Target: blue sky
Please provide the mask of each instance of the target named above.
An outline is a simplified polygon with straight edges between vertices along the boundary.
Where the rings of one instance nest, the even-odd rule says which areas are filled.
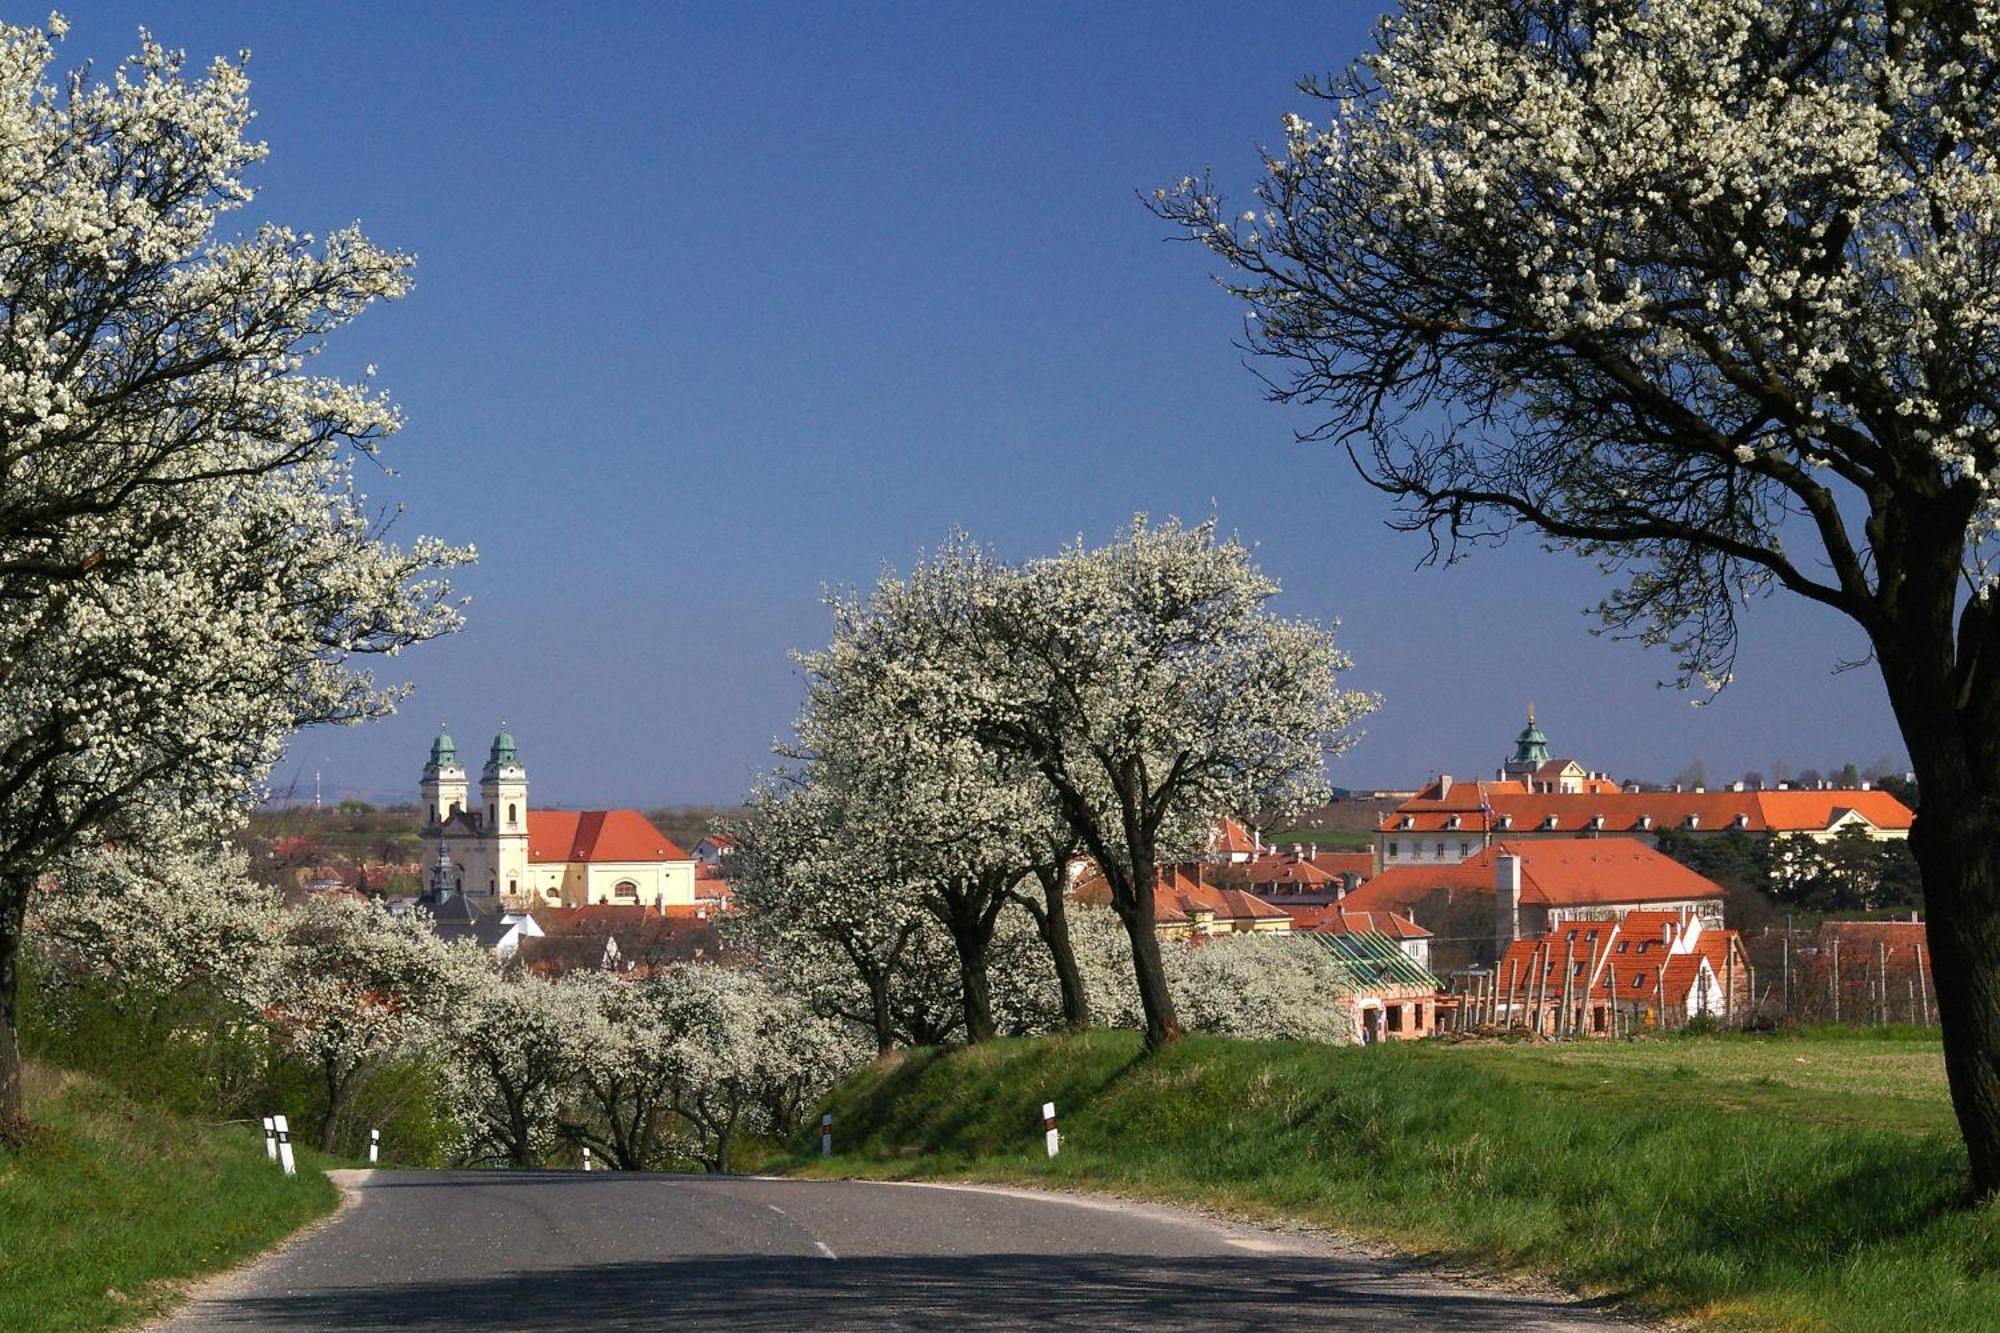
[[[1208,164],[1241,192],[1306,74],[1344,66],[1365,39],[1374,4],[1331,3],[1309,21],[1230,6],[696,6],[119,4],[75,12],[62,60],[110,65],[144,25],[195,61],[249,47],[258,133],[272,148],[251,213],[319,232],[357,218],[376,241],[418,254],[416,291],[346,331],[331,356],[342,366],[374,362],[409,419],[370,495],[407,505],[409,527],[479,546],[469,630],[390,664],[417,687],[397,719],[301,737],[277,780],[382,798],[412,793],[431,731],[447,719],[462,748],[480,750],[506,717],[542,804],[705,802],[739,798],[793,712],[800,687],[785,653],[826,636],[820,586],[868,581],[960,526],[1012,556],[1113,535],[1135,510],[1217,519],[1257,545],[1290,614],[1341,618],[1355,686],[1382,692],[1385,704],[1332,774],[1343,786],[1409,785],[1442,768],[1462,776],[1497,764],[1531,699],[1558,749],[1619,775],[1667,777],[1698,756],[1714,775],[1903,755],[1873,670],[1834,672],[1862,643],[1835,615],[1781,598],[1750,607],[1738,682],[1706,708],[1655,685],[1671,662],[1588,634],[1601,582],[1590,566],[1523,541],[1447,570],[1417,568],[1424,542],[1386,529],[1384,505],[1336,455],[1291,441],[1308,419],[1267,402],[1231,342],[1241,315],[1212,285],[1206,256],[1171,239],[1134,196]]]

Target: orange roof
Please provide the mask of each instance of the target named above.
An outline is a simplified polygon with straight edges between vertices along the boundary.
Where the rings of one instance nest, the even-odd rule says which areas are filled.
[[[1214,852],[1229,854],[1254,854],[1257,849],[1256,840],[1236,819],[1224,817],[1216,827],[1212,842]]]
[[[1620,790],[1579,794],[1525,794],[1518,783],[1468,782],[1454,785],[1441,798],[1436,783],[1383,818],[1380,831],[1576,832],[1597,829],[1612,832],[1652,831],[1687,827],[1692,816],[1697,830],[1725,830],[1736,826],[1752,832],[1816,832],[1828,829],[1843,812],[1853,810],[1877,828],[1908,831],[1915,814],[1886,790],[1839,790],[1712,792],[1628,792]]]
[[[1212,885],[1205,882],[1206,867],[1198,865],[1159,866],[1154,891],[1155,920],[1160,923],[1191,921],[1199,913],[1227,920],[1289,920],[1288,913],[1243,890]],[[1093,905],[1109,905],[1110,887],[1102,872],[1092,865],[1072,890],[1074,900]]]
[[[630,809],[588,811],[530,810],[528,814],[528,860],[533,863],[648,862],[689,859],[687,853],[655,828],[639,811]]]
[[[1432,938],[1433,934],[1402,915],[1389,911],[1349,910],[1343,902],[1324,906],[1284,908],[1292,918],[1295,930],[1322,934],[1379,933],[1396,940]]]
[[[1500,854],[1512,853],[1522,860],[1522,902],[1555,906],[1570,906],[1712,899],[1723,897],[1723,888],[1638,840],[1623,838],[1553,839],[1502,841],[1456,864],[1394,866],[1379,874],[1347,896],[1349,908],[1406,910],[1439,889],[1488,893],[1495,891],[1495,861]]]

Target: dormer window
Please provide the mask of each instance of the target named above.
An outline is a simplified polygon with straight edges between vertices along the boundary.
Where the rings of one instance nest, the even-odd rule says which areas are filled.
[[[1731,826],[1738,830],[1747,829],[1748,823],[1748,815],[1744,813],[1739,813],[1734,818]]]
[[[1503,814],[1498,817],[1497,825],[1500,830],[1508,830],[1512,828],[1514,820],[1512,814]]]
[[[1558,825],[1558,818],[1556,814],[1551,813],[1544,817],[1539,826],[1541,830],[1548,831],[1552,831],[1556,829]]]
[[[1407,830],[1414,828],[1414,821],[1412,816],[1408,815],[1403,815],[1400,822],[1399,828]]]
[[[1636,827],[1641,830],[1651,830],[1653,826],[1653,821],[1651,815],[1640,815],[1636,822]]]
[[[1455,814],[1448,817],[1447,822],[1445,827],[1449,830],[1455,830],[1461,828],[1461,816]]]
[[[1690,830],[1696,829],[1699,824],[1699,816],[1696,814],[1690,814],[1685,817],[1683,827]]]
[[[1593,831],[1602,830],[1605,824],[1605,816],[1602,814],[1594,814],[1588,822],[1588,828]]]

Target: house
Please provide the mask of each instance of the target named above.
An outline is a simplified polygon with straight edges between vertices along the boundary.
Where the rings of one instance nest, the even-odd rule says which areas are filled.
[[[414,902],[428,913],[432,930],[448,944],[468,939],[503,964],[513,958],[524,942],[541,937],[544,931],[531,915],[499,905],[480,904],[457,890],[446,890],[442,898],[428,893]]]
[[[705,835],[694,847],[693,854],[697,862],[712,868],[719,868],[724,860],[735,851],[736,841],[730,834],[717,832]]]
[[[596,968],[641,976],[664,964],[716,956],[721,947],[715,930],[717,914],[703,903],[659,907],[607,904],[568,908],[538,908],[534,914],[543,938],[524,942],[519,952],[520,965],[544,976],[556,977],[576,968]]]
[[[1608,1036],[1661,1027],[1678,1027],[1704,1015],[1726,1024],[1745,1020],[1753,1009],[1755,977],[1738,932],[1713,925],[1690,911],[1634,910],[1617,919],[1575,919],[1557,923],[1541,936],[1511,943],[1487,981],[1488,1004],[1485,1011],[1491,1021],[1539,1032]]]
[[[521,906],[620,903],[661,907],[694,902],[695,861],[635,810],[533,810],[529,805],[527,775],[515,740],[503,727],[494,740],[481,778],[479,808],[470,807],[466,770],[458,762],[454,739],[444,730],[434,740],[421,780],[425,838],[436,842],[453,890]]]
[[[1155,930],[1162,939],[1173,939],[1239,933],[1290,933],[1292,926],[1289,914],[1244,890],[1217,885],[1208,879],[1213,868],[1198,862],[1158,867],[1154,889]],[[1087,905],[1110,906],[1110,884],[1095,866],[1085,866],[1069,892],[1073,900]]]
[[[1216,882],[1244,888],[1268,901],[1277,899],[1324,904],[1364,882],[1373,874],[1373,856],[1366,852],[1343,853],[1324,851],[1311,844],[1296,844],[1288,849],[1264,848],[1254,858],[1215,867],[1212,877]]]
[[[1433,933],[1406,917],[1390,911],[1374,910],[1350,910],[1343,900],[1321,906],[1295,905],[1281,900],[1273,904],[1291,916],[1293,932],[1317,934],[1362,934],[1379,935],[1393,940],[1406,955],[1425,969],[1430,968]]]
[[[1620,787],[1603,774],[1589,772],[1574,761],[1549,759],[1546,738],[1534,724],[1532,710],[1515,752],[1491,780],[1458,781],[1444,774],[1378,820],[1374,845],[1376,868],[1465,861],[1498,839],[1625,838],[1656,844],[1661,831],[1672,830],[1699,836],[1739,831],[1761,836],[1797,834],[1825,842],[1851,827],[1879,839],[1906,838],[1915,814],[1891,793],[1870,787],[1757,790],[1736,783],[1730,790],[1644,791]]]
[[[1725,893],[1721,886],[1634,839],[1499,840],[1464,860],[1390,867],[1344,897],[1346,909],[1391,911],[1420,922],[1438,934],[1432,965],[1445,972],[1491,963],[1516,940],[1536,936],[1567,920],[1615,920],[1634,910],[1686,911],[1721,926]]]
[[[1306,937],[1324,950],[1346,982],[1354,1017],[1356,1039],[1364,1044],[1387,1040],[1408,1040],[1430,1035],[1435,1027],[1439,984],[1436,976],[1410,957],[1395,939],[1379,932],[1363,931],[1311,934]]]

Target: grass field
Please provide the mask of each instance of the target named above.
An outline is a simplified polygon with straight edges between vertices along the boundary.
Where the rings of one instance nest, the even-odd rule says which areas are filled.
[[[840,1154],[824,1165],[803,1141],[787,1165],[800,1173],[983,1179],[1088,1189],[1216,1207],[1247,1218],[1291,1218],[1495,1272],[1531,1273],[1645,1312],[1664,1312],[1727,1327],[1843,1330],[2000,1328],[2000,1209],[1960,1207],[1964,1157],[1953,1127],[1935,1038],[1922,1032],[1685,1038],[1559,1046],[1403,1044],[1359,1049],[1192,1038],[1149,1060],[1125,1032],[1001,1042],[970,1051],[922,1052],[872,1067],[832,1096]],[[1043,1156],[1038,1110],[1045,1099],[1058,1103],[1065,1148],[1055,1163]]]
[[[32,1140],[19,1147],[0,1146],[0,1329],[82,1330],[131,1324],[172,1306],[187,1282],[240,1263],[303,1224],[334,1209],[338,1197],[310,1151],[300,1151],[300,1175],[289,1180],[267,1159],[258,1126],[196,1126],[129,1100],[96,1080],[30,1064],[27,1087]]]

